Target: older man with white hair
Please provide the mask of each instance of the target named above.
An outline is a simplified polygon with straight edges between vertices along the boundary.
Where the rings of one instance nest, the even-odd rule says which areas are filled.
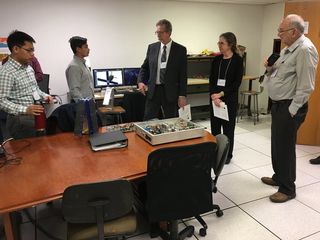
[[[308,109],[308,99],[314,88],[315,77],[318,60],[318,54],[316,49],[312,42],[308,38],[304,36],[304,20],[299,15],[291,14],[284,18],[280,24],[278,30],[278,35],[282,42],[286,46],[281,52],[280,57],[272,66],[268,66],[268,62],[264,62],[267,70],[266,77],[266,84],[268,88],[269,95],[272,100],[271,152],[272,156],[272,164],[274,172],[273,177],[262,177],[261,180],[265,184],[279,187],[278,191],[269,197],[272,202],[282,203],[296,197],[296,188],[295,184],[296,176],[296,158],[295,149],[297,130],[303,122],[306,116]]]

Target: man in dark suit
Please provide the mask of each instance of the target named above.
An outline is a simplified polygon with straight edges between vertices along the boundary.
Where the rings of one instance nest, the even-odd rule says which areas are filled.
[[[139,91],[147,97],[145,107],[144,120],[149,120],[158,117],[160,109],[161,110],[164,118],[178,117],[178,107],[184,107],[187,103],[186,97],[187,77],[187,61],[186,48],[183,46],[171,40],[172,24],[167,20],[164,19],[157,22],[155,35],[156,34],[159,41],[148,46],[147,55],[141,67],[138,78],[138,83]],[[147,86],[142,81],[148,78],[149,80]]]

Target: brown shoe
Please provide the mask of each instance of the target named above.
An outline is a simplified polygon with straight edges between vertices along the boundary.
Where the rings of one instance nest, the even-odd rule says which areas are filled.
[[[296,194],[291,195],[287,195],[283,193],[279,192],[276,192],[276,193],[270,196],[269,199],[273,202],[278,203],[282,203],[292,199],[296,197]]]
[[[263,183],[268,185],[275,186],[279,186],[272,178],[268,177],[262,177],[261,180]]]

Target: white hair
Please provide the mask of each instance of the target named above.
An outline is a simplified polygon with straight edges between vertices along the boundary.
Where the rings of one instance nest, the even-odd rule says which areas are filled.
[[[288,20],[290,25],[295,28],[302,34],[304,33],[304,27],[305,29],[304,22],[304,21],[302,17],[298,15],[294,14],[292,14],[288,15],[285,19],[287,19]]]

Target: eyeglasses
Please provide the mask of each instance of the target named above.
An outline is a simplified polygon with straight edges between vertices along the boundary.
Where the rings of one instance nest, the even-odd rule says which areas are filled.
[[[278,33],[283,33],[294,29],[296,28],[290,28],[285,30],[281,29],[277,29]]]
[[[32,53],[36,50],[33,48],[28,49],[21,47],[19,48],[21,48],[29,53]]]
[[[167,31],[155,31],[156,36],[158,34],[162,34],[166,32]]]
[[[225,45],[225,42],[217,42],[218,45]]]

